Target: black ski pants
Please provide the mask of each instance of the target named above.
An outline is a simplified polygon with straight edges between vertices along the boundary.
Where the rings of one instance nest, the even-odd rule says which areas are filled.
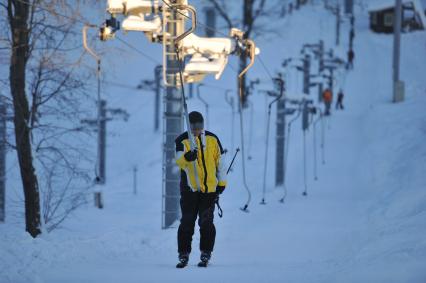
[[[195,222],[198,214],[198,224],[200,228],[200,251],[208,252],[212,252],[215,242],[216,230],[213,222],[215,205],[216,193],[211,193],[193,192],[189,190],[181,190],[181,196],[180,203],[182,215],[178,232],[178,250],[179,254],[191,253],[191,244],[194,231]]]

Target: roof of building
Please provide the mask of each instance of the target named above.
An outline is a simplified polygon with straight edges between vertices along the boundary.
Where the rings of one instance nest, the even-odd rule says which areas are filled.
[[[375,1],[370,1],[372,2],[368,4],[368,11],[371,12],[377,11],[384,10],[391,8],[395,6],[395,0],[373,0]],[[423,6],[420,1],[416,0],[402,0],[402,3],[405,4],[410,3],[414,3],[416,9],[423,10]]]
[[[369,6],[368,10],[370,13],[385,10],[391,8],[395,6],[395,0],[375,0],[374,2],[370,3],[369,2]],[[425,11],[423,7],[422,2],[418,0],[402,0],[402,3],[405,4],[412,3],[414,7],[415,11],[417,11],[422,22],[423,23],[421,23],[424,28],[426,28],[426,20]]]

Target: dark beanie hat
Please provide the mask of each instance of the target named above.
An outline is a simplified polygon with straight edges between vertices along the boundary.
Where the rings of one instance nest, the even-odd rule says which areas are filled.
[[[199,123],[203,123],[204,121],[203,117],[201,113],[196,111],[193,111],[189,113],[189,120],[191,124]]]

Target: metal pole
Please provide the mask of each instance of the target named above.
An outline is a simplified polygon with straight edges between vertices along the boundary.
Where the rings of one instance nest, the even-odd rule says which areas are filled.
[[[308,94],[309,96],[310,92],[310,86],[309,88],[310,82],[310,57],[309,55],[305,55],[305,57],[303,60],[303,76],[304,74],[303,83],[303,93]]]
[[[7,120],[6,113],[6,106],[0,97],[0,222],[5,222],[5,190],[6,174],[5,170],[6,164],[6,118]]]
[[[323,95],[323,83],[319,83],[318,86],[318,103],[322,102],[323,100],[322,93]]]
[[[339,46],[340,42],[340,25],[341,21],[340,16],[340,5],[338,2],[336,9],[336,46]]]
[[[275,182],[275,186],[281,186],[284,182],[284,166],[285,144],[285,126],[286,122],[285,115],[285,99],[280,99],[277,104],[276,139],[276,165]]]
[[[266,188],[266,183],[267,165],[268,158],[269,132],[269,128],[271,112],[271,104],[268,108],[268,112],[266,129],[265,148],[265,160],[264,167],[263,184],[262,199],[261,204],[266,204],[265,200]]]
[[[138,167],[136,166],[134,166],[133,171],[133,194],[136,195],[137,195],[137,175]]]
[[[170,86],[166,86],[165,92],[164,109],[164,119],[165,125],[163,129],[164,148],[163,153],[163,207],[162,228],[164,229],[169,227],[178,219],[180,214],[179,205],[179,182],[180,172],[176,168],[174,161],[175,155],[175,138],[183,132],[182,101],[181,95],[176,86],[178,85],[179,65],[175,51],[175,38],[178,34],[182,34],[184,27],[184,20],[179,13],[164,6],[164,15],[163,19],[167,17],[167,23],[164,24],[164,33],[169,35],[167,44],[164,44],[166,76],[166,80],[170,83]],[[183,4],[183,0],[169,0],[169,4]]]
[[[354,24],[354,17],[355,16],[351,15],[351,19],[350,21],[351,25],[349,35],[349,50],[353,50],[353,43],[355,35]]]
[[[318,113],[319,111],[319,116],[315,122],[314,120],[313,127],[313,137],[314,155],[314,179],[317,180],[318,180],[317,167],[317,134],[316,125],[321,119],[322,121],[322,113],[320,108],[317,108]]]
[[[321,119],[321,151],[322,163],[324,166],[325,162],[325,132],[324,117],[322,113],[321,114],[322,118]]]
[[[193,88],[194,84],[193,83],[189,83],[188,85],[189,89],[189,97],[190,99],[193,98]]]
[[[393,102],[399,102],[404,100],[403,95],[403,84],[400,80],[399,72],[400,66],[400,36],[401,32],[402,10],[402,0],[396,0],[395,2],[394,19],[395,17],[394,24],[394,37],[393,60]]]
[[[302,192],[303,196],[307,196],[307,173],[306,175],[307,171],[306,165],[307,163],[306,145],[306,130],[303,130],[303,167],[304,185],[305,189],[303,193]]]
[[[266,129],[265,148],[265,160],[264,167],[263,186],[262,199],[261,204],[266,204],[265,200],[266,188],[266,180],[267,168],[268,159],[269,137],[269,133],[270,123],[271,111],[272,105],[278,101],[280,104],[280,100],[285,102],[284,98],[281,100],[282,97],[284,93],[284,82],[281,77],[281,75],[276,79],[276,83],[277,81],[279,85],[279,94],[273,101],[269,103],[268,108],[268,112]],[[284,176],[284,161],[285,157],[283,155],[282,162],[282,170],[279,172],[283,172],[282,176],[283,174]],[[282,110],[284,113],[284,120],[285,118],[285,106],[284,104],[284,109]],[[285,132],[285,129],[283,129],[283,132]],[[284,126],[285,124],[285,119],[284,121]]]
[[[155,73],[155,88],[154,86],[155,94],[155,109],[154,126],[155,132],[157,132],[159,128],[160,120],[160,111],[161,87],[161,79],[162,67],[163,66],[160,65],[156,66],[154,71]]]
[[[345,13],[348,14],[353,14],[353,10],[354,2],[353,0],[345,0]]]
[[[319,66],[318,64],[319,68],[318,73],[319,74],[323,71],[324,67],[324,41],[322,40],[320,40],[319,45]]]
[[[98,131],[98,149],[100,154],[99,155],[99,184],[105,184],[106,182],[106,103],[108,103],[104,100],[100,100],[99,107],[100,114],[100,118]]]

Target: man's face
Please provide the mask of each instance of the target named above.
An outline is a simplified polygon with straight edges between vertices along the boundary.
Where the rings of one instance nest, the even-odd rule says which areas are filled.
[[[201,133],[203,130],[203,125],[204,127],[203,123],[193,123],[189,126],[191,126],[191,131],[194,136],[198,137]]]
[[[197,137],[200,135],[203,129],[191,129],[192,134]]]

